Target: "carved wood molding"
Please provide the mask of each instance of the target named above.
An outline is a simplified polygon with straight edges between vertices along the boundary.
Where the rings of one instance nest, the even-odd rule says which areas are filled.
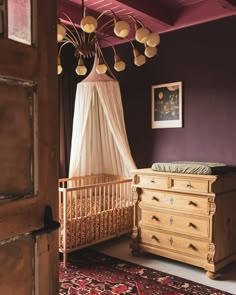
[[[210,196],[208,197],[209,209],[209,214],[211,215],[215,214],[216,209],[215,198],[215,194],[214,196]]]
[[[137,193],[138,191],[138,187],[134,186],[132,186],[132,192],[133,192]]]
[[[215,251],[215,245],[214,243],[210,243],[209,246],[208,250],[207,259],[208,263],[214,263]]]
[[[138,184],[140,181],[139,176],[138,175],[134,175],[133,178],[133,182],[134,184]]]
[[[138,227],[135,225],[134,224],[132,233],[131,237],[133,241],[137,241],[136,240],[138,236]]]
[[[215,202],[215,195],[211,196],[208,197],[208,202],[213,203]]]
[[[209,213],[210,215],[214,215],[216,210],[216,204],[214,203],[210,203],[209,206]]]

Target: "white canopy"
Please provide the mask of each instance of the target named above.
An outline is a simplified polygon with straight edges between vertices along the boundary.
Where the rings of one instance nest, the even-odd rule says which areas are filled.
[[[107,174],[129,176],[129,170],[137,168],[132,158],[125,128],[120,89],[118,81],[112,79],[106,75],[97,74],[94,68],[90,75],[84,80],[77,84],[72,136],[70,164],[69,171],[69,177],[99,174]]]

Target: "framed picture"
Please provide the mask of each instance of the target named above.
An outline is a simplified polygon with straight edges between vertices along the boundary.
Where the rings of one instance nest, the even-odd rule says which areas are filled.
[[[182,127],[182,82],[174,82],[170,83],[157,85],[152,86],[152,101],[151,106],[152,128],[177,128]]]

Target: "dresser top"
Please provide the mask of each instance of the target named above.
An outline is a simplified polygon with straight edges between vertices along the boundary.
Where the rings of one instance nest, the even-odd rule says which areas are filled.
[[[145,168],[141,169],[135,169],[130,171],[131,175],[139,174],[140,175],[148,175],[155,176],[153,175],[160,176],[164,176],[179,177],[183,177],[190,178],[188,177],[208,179],[214,180],[220,177],[227,175],[229,175],[229,173],[220,175],[209,175],[191,174],[178,173],[168,172],[163,172],[155,171],[150,168]],[[236,178],[236,173],[230,173],[231,175],[233,174]]]

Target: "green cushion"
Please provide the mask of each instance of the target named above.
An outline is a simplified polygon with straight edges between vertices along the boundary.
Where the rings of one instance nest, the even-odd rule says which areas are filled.
[[[177,162],[165,163],[154,163],[152,166],[152,170],[156,171],[165,172],[177,173],[192,174],[210,175],[221,174],[229,171],[229,167],[225,164],[221,163],[199,162],[179,161],[175,161]]]

